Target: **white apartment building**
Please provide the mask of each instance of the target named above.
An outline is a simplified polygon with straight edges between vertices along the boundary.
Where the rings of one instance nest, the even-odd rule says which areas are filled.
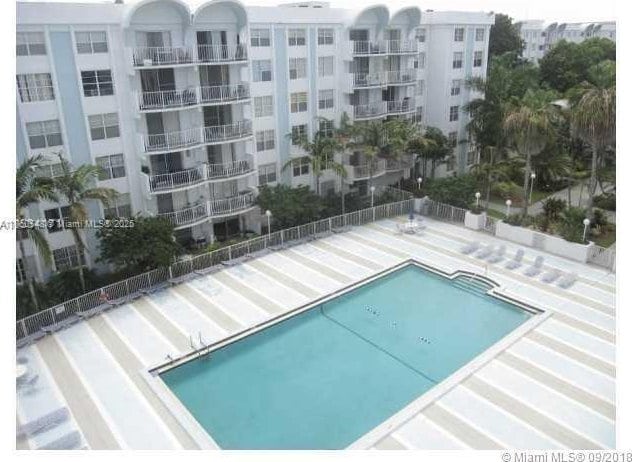
[[[532,62],[537,62],[559,41],[564,40],[574,43],[578,43],[591,38],[600,37],[616,42],[616,25],[615,21],[607,22],[579,23],[556,23],[546,24],[541,20],[527,20],[518,22],[521,37],[524,42],[524,46],[522,56]]]
[[[309,164],[287,166],[290,159],[303,154],[292,142],[290,134],[312,134],[336,126],[345,111],[354,123],[406,116],[441,129],[455,145],[454,159],[437,171],[441,175],[463,172],[477,160],[466,133],[467,115],[460,109],[472,97],[464,82],[470,76],[485,76],[490,25],[495,21],[492,13],[434,12],[412,7],[393,12],[380,5],[357,11],[335,8],[324,2],[310,2],[272,7],[248,7],[235,0],[188,2],[181,0],[122,0],[79,3],[18,1],[17,5],[17,164],[38,153],[50,160],[42,173],[55,176],[58,167],[55,154],[61,153],[75,165],[98,164],[106,171],[98,185],[119,190],[118,201],[105,211],[97,202],[90,205],[91,218],[142,215],[164,216],[173,222],[180,241],[203,243],[226,239],[244,230],[260,231],[261,211],[254,204],[258,185],[278,183],[315,186]],[[376,184],[390,184],[410,174],[411,162],[377,159],[372,169],[361,153],[345,153],[341,158],[349,173],[343,184],[335,174],[326,171],[321,180],[321,193],[340,190],[366,192],[371,169]],[[46,267],[27,240],[27,264],[41,280],[54,271],[76,267],[80,262],[69,230],[56,228],[45,231],[53,253],[53,266]],[[66,207],[44,202],[28,212],[32,217],[58,218],[66,216]],[[90,251],[83,262],[93,268],[99,252],[94,230],[84,232]],[[24,278],[23,261],[17,260],[18,281]]]

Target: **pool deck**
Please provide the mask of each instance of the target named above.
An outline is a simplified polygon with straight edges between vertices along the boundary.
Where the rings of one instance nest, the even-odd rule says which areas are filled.
[[[191,351],[190,336],[197,345],[199,334],[206,345],[307,303],[411,258],[451,274],[458,269],[483,274],[500,284],[499,292],[546,310],[549,316],[440,396],[405,417],[383,437],[361,439],[356,446],[377,449],[577,449],[615,448],[615,275],[605,270],[525,247],[523,267],[513,271],[503,268],[504,261],[494,265],[460,253],[459,249],[471,240],[506,246],[510,258],[520,246],[455,225],[424,218],[427,228],[417,235],[398,235],[395,224],[406,217],[381,221],[273,253],[183,283],[110,310],[45,337],[16,352],[28,361],[29,374],[40,375],[33,387],[18,390],[17,424],[23,424],[65,406],[72,416],[53,429],[16,441],[17,449],[42,448],[70,433],[79,432],[81,441],[76,448],[109,449],[195,449],[201,447],[145,380],[147,370],[165,362],[167,355],[180,356]],[[545,272],[549,267],[579,274],[579,279],[569,290],[524,275],[523,270],[539,255],[544,256]]]

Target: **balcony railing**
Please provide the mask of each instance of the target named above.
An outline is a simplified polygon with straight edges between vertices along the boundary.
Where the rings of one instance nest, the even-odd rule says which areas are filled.
[[[394,101],[388,101],[388,114],[398,114],[412,112],[416,110],[415,102],[414,98],[403,98],[405,99]]]
[[[377,159],[370,163],[368,162],[364,164],[355,166],[353,165],[346,165],[345,167],[347,171],[347,181],[353,181],[364,180],[369,178],[383,175],[386,171],[386,159]]]
[[[216,143],[241,139],[252,135],[252,124],[250,120],[244,120],[231,124],[218,126],[200,127],[179,131],[160,134],[156,134],[142,135],[144,152],[148,153],[166,151],[173,151],[181,149],[189,149],[196,146],[208,143]]]
[[[352,75],[353,81],[353,87],[358,88],[367,87],[380,86],[384,84],[383,80],[383,76],[379,73],[370,74],[368,73],[355,73]]]
[[[401,170],[408,169],[412,168],[413,163],[411,158],[403,158],[397,159],[387,158],[386,161],[386,171],[396,171]]]
[[[173,65],[190,64],[194,62],[194,56],[193,51],[190,47],[184,46],[177,46],[173,47],[136,47],[133,51],[133,64],[137,67],[163,66],[168,65]]]
[[[390,40],[386,42],[389,55],[390,54],[399,54],[418,53],[418,42],[411,40]]]
[[[218,164],[207,164],[206,169],[208,179],[228,178],[244,174],[254,170],[253,156],[247,154],[246,159],[234,161],[234,162]]]
[[[372,118],[381,116],[385,115],[387,111],[387,107],[386,102],[382,101],[364,105],[360,105],[354,106],[354,118],[357,120]]]
[[[203,138],[205,143],[211,143],[231,140],[243,138],[252,135],[252,124],[250,120],[246,120],[227,125],[203,127]]]
[[[232,45],[197,45],[197,55],[198,62],[208,63],[209,62],[219,62],[242,61],[247,60],[247,47],[242,44],[236,44]]]
[[[215,86],[205,86],[199,88],[199,100],[201,104],[208,103],[224,102],[237,101],[247,99],[250,97],[249,88],[248,84],[242,84],[238,84]]]
[[[211,216],[226,215],[232,214],[254,206],[254,193],[248,191],[247,193],[243,193],[236,196],[222,199],[217,199],[209,201],[209,211]]]
[[[161,110],[166,109],[188,107],[200,104],[207,104],[240,101],[247,100],[250,96],[248,84],[236,84],[215,86],[193,87],[182,90],[173,90],[142,92],[138,93],[139,110],[144,111]]]
[[[160,217],[168,219],[175,227],[183,226],[197,222],[208,217],[208,210],[207,203],[201,203],[179,210],[171,212],[160,213],[156,214]]]
[[[380,41],[352,41],[352,53],[355,55],[367,55],[386,54],[388,49],[386,42]]]
[[[213,199],[180,209],[175,211],[159,213],[156,215],[167,219],[177,228],[197,223],[207,218],[230,215],[235,214],[250,208],[254,205],[255,196],[253,192],[244,192],[232,197],[217,199]]]
[[[384,73],[384,80],[387,85],[400,84],[415,84],[417,77],[417,71],[414,69],[408,69],[410,70],[396,71],[388,71]]]

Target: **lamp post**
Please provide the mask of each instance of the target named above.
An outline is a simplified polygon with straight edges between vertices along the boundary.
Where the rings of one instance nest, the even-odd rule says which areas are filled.
[[[423,179],[422,177],[418,177],[416,181],[417,181],[418,186],[418,190],[421,190],[421,187]]]
[[[583,242],[586,242],[586,237],[588,228],[590,224],[590,220],[587,218],[586,217],[583,221],[584,227],[583,238]]]
[[[476,202],[476,206],[477,210],[479,206],[479,202],[481,195],[481,193],[480,192],[476,192],[475,194]]]
[[[267,218],[268,236],[268,238],[270,238],[271,230],[271,224],[270,220],[271,220],[272,213],[270,210],[266,210],[265,214]]]
[[[371,207],[374,207],[374,198],[375,186],[371,186],[370,188],[371,196]]]
[[[505,203],[507,207],[507,209],[506,214],[508,218],[510,214],[510,209],[512,202],[510,199],[507,199]]]
[[[533,171],[530,175],[531,181],[530,191],[529,198],[529,205],[531,204],[532,200],[532,196],[534,181],[536,177],[536,173],[534,172]]]

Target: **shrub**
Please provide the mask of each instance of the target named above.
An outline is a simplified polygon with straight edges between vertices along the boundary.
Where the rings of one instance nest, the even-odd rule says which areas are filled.
[[[504,200],[509,199],[516,205],[521,204],[523,200],[522,196],[523,192],[522,188],[516,184],[510,181],[503,182],[499,182],[493,185],[492,192],[495,196],[500,197]]]
[[[528,222],[528,217],[524,217],[523,215],[519,214],[512,214],[505,218],[503,221],[508,224],[514,226],[525,226]]]
[[[535,217],[535,225],[539,231],[545,232],[549,232],[551,228],[551,220],[549,216],[545,213],[543,212]]]
[[[607,193],[594,197],[594,203],[595,207],[598,207],[602,209],[612,211],[616,211],[616,197],[615,193]]]
[[[476,205],[470,207],[470,212],[473,214],[479,215],[486,209],[480,205],[476,206]]]
[[[563,211],[561,215],[560,226],[559,230],[562,237],[568,241],[582,243],[583,239],[584,228],[583,221],[587,217],[587,212],[585,209],[577,207],[569,207]]]
[[[443,178],[431,180],[426,180],[428,184],[424,186],[428,196],[433,200],[462,208],[468,208],[478,188],[476,180],[473,175],[462,175],[460,176]]]
[[[553,198],[548,198],[543,204],[543,213],[547,218],[549,220],[558,220],[561,213],[566,207],[566,201],[561,199]]]

